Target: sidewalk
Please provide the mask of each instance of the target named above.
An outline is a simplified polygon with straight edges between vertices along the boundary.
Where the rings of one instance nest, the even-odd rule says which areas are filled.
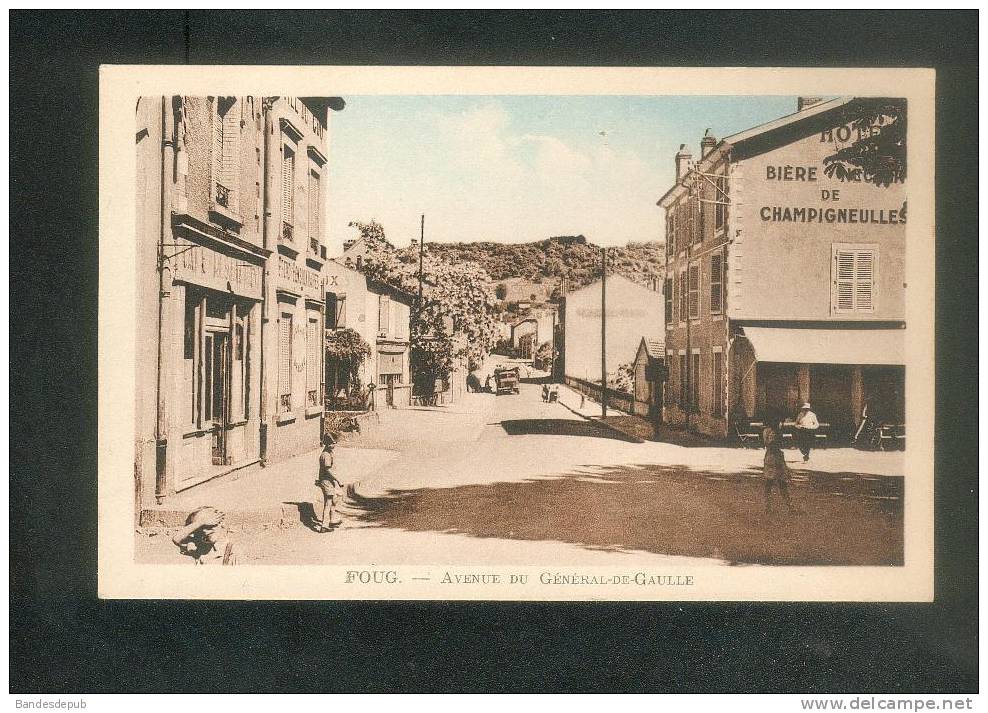
[[[631,447],[635,450],[635,463],[663,463],[680,465],[688,469],[706,469],[728,473],[751,471],[761,472],[764,453],[763,448],[751,449],[699,438],[691,439],[676,437],[684,443],[638,439]],[[838,474],[853,473],[877,477],[903,477],[905,453],[900,451],[884,452],[864,451],[848,447],[831,447],[813,450],[810,461],[805,463],[796,449],[785,449],[785,459],[794,473],[811,472]],[[633,439],[638,436],[600,419],[600,404],[587,398],[581,408],[581,394],[564,385],[559,385],[559,402],[573,413]],[[635,418],[610,407],[607,414],[629,419]]]
[[[315,450],[263,468],[258,466],[200,485],[167,498],[162,505],[147,505],[142,509],[140,524],[142,528],[169,528],[183,525],[189,512],[206,504],[215,507],[226,513],[226,523],[233,528],[245,525],[286,525],[299,522],[302,510],[313,506],[316,512],[321,512],[322,498],[314,484],[318,471],[318,461],[321,449]],[[369,448],[339,447],[334,452],[335,464],[347,482],[356,481],[379,470],[400,455],[395,451]]]

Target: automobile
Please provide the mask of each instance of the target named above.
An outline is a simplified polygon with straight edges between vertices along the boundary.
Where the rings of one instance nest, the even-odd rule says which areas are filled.
[[[513,394],[519,394],[519,371],[517,367],[512,368],[498,368],[494,370],[495,386],[495,391],[496,395],[515,393]]]

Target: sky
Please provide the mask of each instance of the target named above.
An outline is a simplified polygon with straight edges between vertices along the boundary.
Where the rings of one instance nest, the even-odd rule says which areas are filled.
[[[683,142],[698,157],[700,138],[708,127],[718,139],[796,111],[796,97],[528,96],[349,96],[344,111],[331,113],[329,139],[329,250],[338,254],[344,240],[357,234],[348,222],[378,220],[392,243],[402,247],[419,235],[421,214],[425,215],[425,241],[460,241],[529,242],[559,235],[584,235],[593,243],[609,246],[664,238],[664,217],[656,202],[674,181],[674,155]]]

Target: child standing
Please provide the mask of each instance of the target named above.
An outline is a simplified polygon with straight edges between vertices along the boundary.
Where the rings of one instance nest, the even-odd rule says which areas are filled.
[[[203,506],[190,513],[186,520],[186,525],[172,536],[172,540],[182,553],[193,557],[198,565],[214,564],[231,565],[238,564],[232,541],[229,540],[227,531],[223,525],[224,513],[210,506]]]
[[[795,512],[788,490],[788,484],[791,472],[785,461],[782,449],[782,418],[773,418],[764,429],[762,435],[766,449],[764,460],[763,474],[765,479],[765,492],[766,512],[772,512],[771,497],[771,492],[773,485],[777,486],[782,497],[791,513]]]
[[[318,532],[329,532],[342,521],[334,511],[342,498],[343,483],[333,474],[334,459],[333,454],[334,445],[333,440],[327,437],[322,454],[319,459],[319,475],[315,483],[319,488],[323,497],[323,511],[321,521],[313,528]]]

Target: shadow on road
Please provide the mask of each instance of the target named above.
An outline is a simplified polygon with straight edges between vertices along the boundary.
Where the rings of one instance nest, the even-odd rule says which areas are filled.
[[[315,508],[312,502],[293,502],[285,502],[286,505],[293,505],[298,508],[299,520],[302,525],[312,530],[316,530],[320,522],[316,517]]]
[[[853,473],[811,473],[793,481],[790,490],[800,513],[791,516],[777,499],[775,514],[765,512],[764,487],[759,471],[732,474],[690,470],[687,466],[634,465],[615,467],[588,466],[583,470],[545,479],[470,485],[438,489],[394,490],[379,498],[355,498],[353,504],[363,511],[355,517],[365,524],[378,527],[461,534],[473,537],[565,542],[591,549],[614,552],[645,551],[659,554],[721,559],[733,564],[801,565],[902,565],[903,553],[902,478],[871,478]]]
[[[576,436],[600,438],[636,443],[641,442],[632,437],[598,425],[592,422],[583,420],[542,418],[544,419],[523,419],[505,420],[498,423],[510,435],[547,435]]]

